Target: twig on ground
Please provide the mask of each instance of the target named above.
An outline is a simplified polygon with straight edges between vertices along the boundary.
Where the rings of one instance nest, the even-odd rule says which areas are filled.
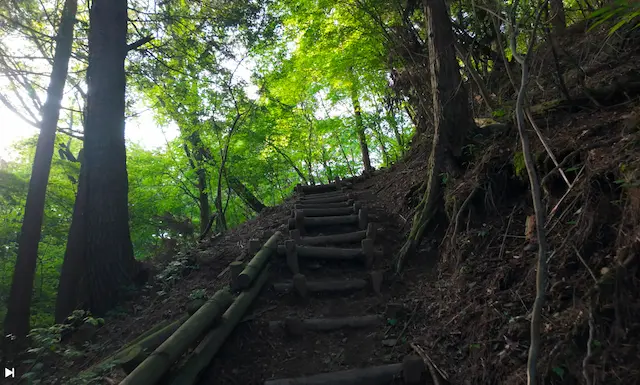
[[[543,177],[541,181],[541,185],[544,185],[554,172],[558,171],[560,167],[564,166],[576,155],[581,152],[586,151],[597,148],[607,146],[619,141],[624,137],[618,136],[612,139],[602,142],[595,142],[573,151],[569,155],[565,156],[558,166],[553,169]]]
[[[451,243],[453,244],[459,225],[461,214],[467,207],[470,204],[471,200],[475,195],[479,189],[479,186],[476,186],[468,196],[462,204],[456,215],[455,219],[455,223],[452,235],[451,236]]]
[[[571,182],[568,179],[563,169],[560,167],[558,162],[550,147],[547,142],[542,135],[542,134],[533,117],[528,109],[525,109],[525,113],[529,121],[548,154],[551,159],[555,165],[558,169],[561,175],[569,187],[571,186]]]
[[[582,373],[584,378],[587,385],[591,385],[592,383],[591,377],[590,377],[588,372],[587,367],[592,356],[592,345],[594,340],[595,322],[594,323],[593,309],[590,309],[589,314],[588,322],[589,326],[589,335],[587,343],[587,352],[583,360],[582,364],[583,368]]]
[[[440,377],[448,382],[448,375],[443,371],[439,368],[435,364],[423,348],[412,342],[410,346],[423,360],[429,371],[433,381],[434,385],[442,385],[442,382],[440,381]]]
[[[510,225],[512,221],[513,215],[517,206],[514,206],[508,220],[507,226],[504,234],[498,259],[501,260],[503,255],[505,245],[508,232]]]
[[[557,210],[559,206],[569,194],[573,188],[577,183],[578,180],[582,173],[585,168],[585,166],[583,165],[573,182],[569,186],[569,187],[565,193],[558,202],[551,210],[547,219],[547,224],[546,222],[545,227],[549,224],[550,221],[553,217]]]
[[[572,246],[577,256],[583,264],[589,273],[597,285],[598,281],[595,275],[581,255],[578,250],[573,244]]]
[[[395,348],[397,345],[398,341],[402,338],[406,331],[410,323],[411,323],[417,312],[418,306],[419,308],[420,303],[416,303],[416,304],[410,316],[399,335],[397,337],[393,346]]]

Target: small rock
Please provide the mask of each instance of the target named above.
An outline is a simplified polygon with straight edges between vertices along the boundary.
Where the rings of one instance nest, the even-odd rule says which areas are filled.
[[[396,345],[397,341],[396,339],[386,339],[381,341],[384,346],[391,347],[392,347]]]

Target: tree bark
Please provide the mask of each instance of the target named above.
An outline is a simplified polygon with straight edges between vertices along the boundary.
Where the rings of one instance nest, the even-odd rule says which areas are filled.
[[[89,63],[87,71],[88,90],[84,137],[84,159],[81,168],[78,190],[61,274],[55,313],[56,322],[61,322],[77,307],[85,308],[101,316],[117,302],[119,288],[132,284],[139,268],[134,258],[129,228],[128,188],[124,131],[125,93],[126,81],[124,63],[127,50],[126,38],[127,28],[127,0],[94,0],[90,9],[89,48]]]
[[[356,122],[356,131],[358,138],[360,146],[362,158],[363,165],[365,172],[369,172],[372,168],[370,158],[369,151],[366,139],[365,129],[362,118],[361,113],[361,107],[358,95],[357,89],[352,85],[351,92],[351,97],[352,103],[354,110],[354,114]]]
[[[561,0],[550,0],[550,6],[551,10],[550,21],[553,27],[554,33],[562,33],[566,28],[566,19],[564,10],[563,1]]]
[[[467,130],[473,123],[468,109],[466,89],[461,81],[460,72],[456,57],[453,33],[447,6],[443,0],[424,0],[423,4],[427,21],[429,57],[433,103],[434,131],[427,178],[427,187],[414,219],[411,231],[396,260],[396,271],[400,271],[407,257],[413,255],[423,237],[426,227],[442,205],[440,173],[446,172],[455,177],[457,169],[454,159],[460,155]]]
[[[38,248],[41,235],[45,204],[46,192],[55,142],[61,102],[68,72],[68,65],[72,50],[73,36],[73,30],[76,20],[77,0],[65,0],[55,51],[50,82],[47,91],[47,98],[42,110],[42,117],[35,156],[25,206],[25,213],[19,238],[18,253],[9,298],[7,304],[7,312],[4,322],[4,329],[5,335],[10,334],[20,338],[25,337],[30,329],[30,309],[35,271],[37,262]]]

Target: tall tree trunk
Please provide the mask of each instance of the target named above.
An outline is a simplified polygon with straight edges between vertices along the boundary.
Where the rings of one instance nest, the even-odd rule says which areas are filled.
[[[227,225],[225,213],[225,209],[222,202],[222,175],[219,173],[218,178],[217,189],[216,196],[214,201],[217,213],[218,213],[216,221],[216,228],[219,233],[227,229]]]
[[[39,243],[41,235],[45,204],[46,192],[55,142],[61,102],[68,72],[68,65],[72,49],[74,24],[76,20],[77,0],[66,0],[63,9],[54,56],[50,81],[47,91],[47,98],[42,110],[42,117],[35,156],[25,206],[25,212],[19,238],[18,253],[9,298],[7,304],[7,312],[4,322],[4,329],[5,335],[11,334],[20,338],[26,336],[30,329],[30,310]]]
[[[236,177],[229,174],[225,167],[223,171],[228,184],[231,188],[251,209],[257,213],[261,212],[266,206]]]
[[[396,140],[401,152],[401,155],[404,155],[406,150],[404,140],[399,130],[397,121],[395,117],[394,110],[394,105],[393,100],[389,97],[385,97],[385,119],[394,133]]]
[[[125,92],[126,82],[124,63],[127,50],[126,38],[127,28],[127,0],[94,0],[90,9],[89,46],[89,63],[87,73],[88,93],[84,137],[84,160],[81,167],[79,186],[60,279],[55,316],[57,322],[62,322],[76,307],[83,307],[98,315],[103,314],[117,303],[119,288],[132,284],[139,268],[134,258],[128,222],[128,187],[124,133]]]
[[[351,91],[351,97],[356,123],[356,131],[360,145],[363,165],[365,172],[369,172],[372,168],[370,158],[369,151],[366,139],[365,129],[362,118],[361,113],[361,107],[358,95],[358,92],[355,86],[352,86]]]
[[[184,149],[191,168],[196,172],[197,179],[198,199],[200,222],[200,234],[204,233],[207,229],[209,220],[211,215],[210,209],[208,189],[207,186],[207,174],[202,163],[202,157],[198,155],[200,150],[196,147],[200,142],[196,139],[190,139],[191,144],[194,146],[195,156],[190,151],[187,143],[184,143]]]
[[[457,171],[455,158],[460,156],[466,132],[473,123],[468,108],[466,90],[461,82],[460,71],[455,54],[454,39],[447,7],[444,0],[423,0],[427,22],[429,57],[433,103],[434,131],[427,178],[427,187],[414,219],[411,231],[396,260],[396,270],[400,272],[407,257],[414,254],[423,236],[426,227],[442,205],[440,174],[445,171],[455,176]]]
[[[550,21],[553,27],[553,33],[562,33],[566,28],[566,19],[564,9],[563,0],[550,0],[550,4],[551,12]]]

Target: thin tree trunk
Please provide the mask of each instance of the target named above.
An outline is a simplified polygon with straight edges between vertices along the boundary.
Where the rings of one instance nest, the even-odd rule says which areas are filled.
[[[309,178],[310,183],[315,186],[315,179],[313,173],[313,167],[312,169],[313,163],[312,158],[313,136],[313,122],[306,114],[305,116],[309,122],[309,132],[307,142],[307,158],[306,160]]]
[[[493,111],[493,102],[491,97],[487,89],[486,85],[484,81],[480,75],[473,66],[469,58],[469,53],[463,45],[454,40],[456,50],[458,53],[458,55],[463,62],[466,70],[469,74],[475,83],[484,102],[489,111]]]
[[[402,155],[404,155],[406,150],[404,140],[399,130],[397,121],[395,117],[393,104],[390,99],[386,100],[385,107],[386,105],[385,112],[385,119],[393,131],[398,145],[400,149]]]
[[[339,136],[340,135],[336,134],[336,138],[338,142],[338,145],[343,156],[347,167],[351,176],[355,178],[356,175],[352,167],[349,159],[345,151]]]
[[[376,138],[380,147],[380,150],[383,156],[384,161],[385,165],[389,165],[390,163],[390,158],[385,145],[384,140],[384,134],[381,127],[380,123],[377,119],[375,123],[375,128],[373,128],[374,135]]]
[[[228,173],[225,167],[224,171],[224,175],[226,179],[228,184],[231,188],[251,209],[257,213],[261,212],[266,206],[236,177],[228,174]]]
[[[305,161],[307,167],[308,177],[309,181],[311,185],[315,185],[316,184],[315,179],[313,173],[312,167],[312,163],[310,159],[308,157]]]
[[[302,181],[306,184],[310,184],[305,176],[288,155],[274,145],[270,143],[268,143],[271,147],[287,161],[293,168]]]
[[[332,182],[334,178],[332,170],[328,163],[328,161],[325,147],[323,145],[322,147],[322,161],[326,177],[327,177],[328,183]]]
[[[199,160],[196,154],[195,161],[190,150],[187,143],[184,143],[183,147],[190,166],[196,173],[197,179],[197,188],[199,193],[198,197],[198,201],[200,221],[199,225],[201,234],[206,231],[209,223],[209,219],[211,215],[210,211],[209,198],[207,187],[207,178],[206,171],[202,166],[202,159]],[[197,142],[191,141],[191,143],[195,146]],[[199,149],[195,148],[197,154]]]
[[[504,63],[506,72],[515,92],[517,92],[519,88],[519,84],[517,83],[509,62],[504,52],[506,47],[502,38],[502,33],[499,25],[498,20],[495,16],[491,15],[492,22],[496,36],[498,46],[498,50]]]
[[[66,0],[64,6],[58,33],[50,81],[47,91],[47,98],[42,110],[42,120],[40,124],[40,131],[25,206],[25,212],[19,239],[17,258],[9,298],[7,304],[7,312],[4,322],[4,329],[5,335],[11,334],[21,338],[27,335],[30,329],[30,310],[35,272],[44,213],[46,192],[55,142],[61,102],[68,72],[68,65],[71,54],[73,41],[73,31],[76,19],[77,5],[77,0]]]
[[[225,211],[222,201],[222,176],[219,172],[217,187],[216,196],[214,201],[217,213],[218,213],[217,218],[217,231],[221,232],[227,229],[227,224],[226,220]]]
[[[84,160],[81,167],[79,186],[61,274],[55,316],[57,322],[61,322],[78,306],[85,308],[98,315],[103,314],[117,303],[119,291],[122,287],[132,284],[139,268],[134,258],[129,228],[128,187],[124,133],[125,94],[126,81],[124,63],[127,50],[126,38],[127,28],[127,0],[94,0],[90,9],[89,46],[89,63],[87,73],[88,92],[84,141]]]
[[[351,98],[353,106],[356,123],[356,131],[358,138],[361,150],[362,160],[365,172],[369,172],[372,168],[370,158],[369,151],[366,139],[365,129],[362,118],[361,113],[361,107],[357,90],[354,85],[351,89]]]
[[[442,205],[440,174],[445,171],[455,178],[457,171],[455,158],[460,156],[466,132],[473,124],[467,104],[467,93],[461,81],[459,69],[455,54],[454,39],[447,7],[444,0],[423,0],[427,22],[429,57],[433,103],[434,131],[427,178],[427,187],[414,219],[411,231],[396,260],[396,271],[400,271],[406,259],[414,254],[422,239],[426,227]]]

